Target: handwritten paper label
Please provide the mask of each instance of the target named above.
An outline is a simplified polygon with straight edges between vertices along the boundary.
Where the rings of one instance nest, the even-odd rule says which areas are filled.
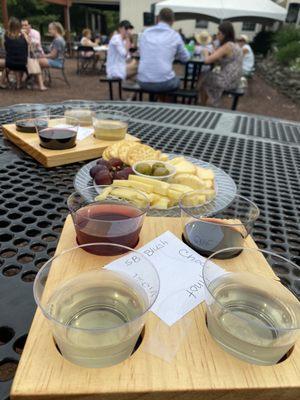
[[[170,326],[173,324],[198,305],[204,300],[204,284],[202,276],[202,270],[206,259],[197,253],[179,239],[169,231],[166,232],[144,246],[137,250],[152,262],[158,273],[160,280],[160,291],[156,301],[152,307],[151,311],[153,312],[166,323]],[[142,286],[146,288],[148,293],[151,289],[154,297],[156,294],[155,289],[152,283],[150,273],[147,277],[147,268],[141,268],[142,261],[137,253],[130,253],[108,265],[106,268],[112,270],[120,272],[125,271],[131,275]],[[226,272],[212,262],[210,266],[216,278]],[[178,300],[171,302],[167,300],[170,298],[175,298]]]

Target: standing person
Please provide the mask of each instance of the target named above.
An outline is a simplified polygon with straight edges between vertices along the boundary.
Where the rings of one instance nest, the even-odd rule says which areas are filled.
[[[27,73],[27,67],[26,69],[28,54],[28,44],[26,39],[24,35],[21,31],[21,24],[19,20],[14,17],[10,17],[8,24],[8,28],[5,33],[4,40],[4,45],[6,53],[5,60],[0,60],[0,67],[7,68],[13,71],[15,75],[16,79],[17,89],[21,88],[22,77],[25,71]],[[5,72],[3,72],[1,81],[0,86],[2,89],[6,89],[6,76]]]
[[[204,106],[209,98],[213,106],[217,106],[225,89],[226,90],[235,89],[239,84],[240,79],[242,76],[242,66],[243,54],[241,49],[238,44],[235,43],[235,35],[233,26],[229,21],[222,22],[219,27],[218,38],[220,42],[220,46],[213,54],[209,55],[205,49],[205,58],[204,60],[205,64],[219,63],[220,67],[220,72],[214,71],[208,72],[204,78],[201,87],[201,97],[202,103]]]
[[[245,76],[249,76],[253,70],[255,61],[254,54],[249,44],[249,39],[247,35],[241,35],[238,39],[238,43],[242,49],[243,53],[243,75]]]
[[[44,54],[44,53],[41,42],[41,37],[40,32],[32,28],[28,20],[29,19],[24,19],[21,21],[22,27],[22,32],[26,34],[28,36],[29,42],[33,45],[35,53],[36,52],[40,56]]]
[[[186,37],[183,32],[182,28],[181,27],[178,31],[178,32],[182,39],[185,44],[186,42]]]
[[[137,64],[135,60],[130,60],[129,50],[132,46],[130,38],[131,31],[134,28],[130,22],[126,20],[120,22],[118,28],[118,32],[114,33],[109,42],[107,56],[106,70],[108,78],[119,78],[123,80],[133,77],[136,73],[137,69]]]
[[[43,68],[51,67],[61,69],[63,68],[64,57],[65,53],[66,43],[63,37],[64,35],[64,29],[62,25],[58,22],[51,22],[48,27],[49,34],[54,38],[50,46],[50,53],[45,55],[39,59],[40,65]]]
[[[182,62],[187,62],[190,57],[189,53],[185,48],[183,41],[179,33],[171,27],[174,21],[174,13],[170,8],[165,8],[160,11],[158,19],[158,24],[145,30],[140,39],[140,61],[138,69],[138,80],[141,88],[147,91],[155,93],[160,93],[175,90],[180,86],[180,80],[176,75],[173,69],[173,63],[175,58]]]

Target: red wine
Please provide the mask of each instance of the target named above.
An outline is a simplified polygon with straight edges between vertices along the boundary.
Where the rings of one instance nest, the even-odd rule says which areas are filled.
[[[76,143],[76,139],[77,133],[76,131],[68,128],[48,128],[39,131],[40,143],[41,146],[50,149],[60,150],[74,147]]]
[[[46,128],[47,126],[47,121],[43,120],[43,119],[35,121],[33,120],[35,119],[26,119],[22,120],[18,120],[16,123],[16,130],[25,133],[36,133],[36,128],[39,129]]]
[[[101,242],[118,244],[133,248],[137,245],[144,216],[143,212],[134,206],[126,204],[103,203],[101,204],[95,203],[86,206],[78,210],[73,216],[77,237],[77,242],[80,244],[97,243]],[[91,253],[105,255],[120,254],[126,252],[112,246],[95,248],[95,245],[85,249]]]
[[[210,223],[198,221],[194,221],[186,224],[184,231],[184,236],[185,242],[197,252],[203,256],[208,257],[215,252],[230,247],[243,247],[244,241],[244,237],[241,233],[238,228],[233,226],[219,225],[220,220],[218,219],[218,223],[213,223],[213,219],[209,219]],[[231,258],[237,256],[242,251],[232,250],[234,251],[223,253],[221,258]]]

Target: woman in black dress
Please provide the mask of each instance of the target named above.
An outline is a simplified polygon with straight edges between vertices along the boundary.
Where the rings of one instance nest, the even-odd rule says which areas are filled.
[[[7,68],[15,73],[17,85],[18,90],[21,86],[21,84],[23,73],[27,71],[26,67],[28,54],[28,44],[25,37],[21,31],[21,24],[19,20],[13,17],[11,17],[8,24],[8,29],[5,34],[4,39],[4,45],[6,53],[5,61],[1,59],[2,63],[1,67]],[[6,88],[5,82],[6,80],[6,75],[7,74],[3,73],[0,86],[2,88]]]

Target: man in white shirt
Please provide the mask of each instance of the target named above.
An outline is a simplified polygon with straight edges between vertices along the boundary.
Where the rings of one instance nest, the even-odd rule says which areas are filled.
[[[245,76],[250,75],[252,71],[253,73],[254,63],[255,61],[254,54],[249,44],[248,45],[249,41],[248,36],[244,35],[241,35],[238,40],[238,43],[242,49],[243,53],[243,75]]]
[[[165,8],[160,11],[158,19],[158,24],[145,30],[140,39],[140,61],[138,69],[138,81],[142,89],[156,93],[160,93],[175,90],[180,86],[180,80],[176,75],[173,69],[173,63],[175,58],[182,62],[186,62],[190,59],[190,54],[185,48],[183,41],[179,33],[171,27],[174,21],[174,14],[171,9]]]
[[[129,21],[125,20],[121,21],[118,27],[118,31],[114,34],[109,42],[107,56],[106,70],[108,78],[119,78],[123,80],[131,77],[136,74],[137,68],[137,64],[135,60],[130,60],[129,50],[131,46],[130,35],[131,31],[133,28],[132,24]]]

